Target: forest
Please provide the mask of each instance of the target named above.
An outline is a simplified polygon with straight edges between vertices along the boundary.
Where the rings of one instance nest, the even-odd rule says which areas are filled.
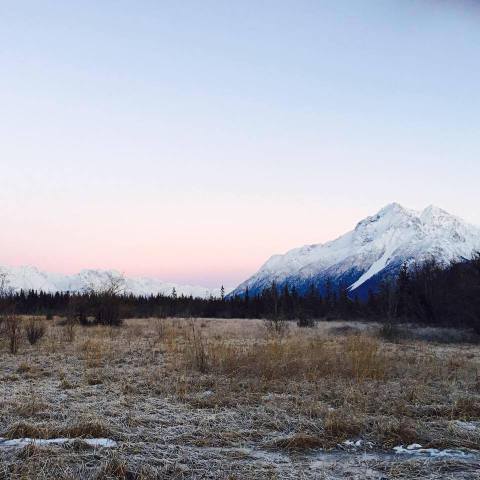
[[[322,296],[313,284],[306,294],[300,295],[293,286],[273,284],[257,295],[250,295],[248,289],[243,296],[224,296],[206,299],[178,296],[174,290],[171,295],[136,296],[122,293],[115,289],[77,293],[68,292],[48,293],[40,291],[24,291],[14,292],[6,290],[0,296],[0,313],[4,314],[62,316],[84,325],[95,324],[119,325],[125,318],[148,317],[258,318],[278,320],[296,320],[299,326],[313,326],[316,319],[357,319],[390,322],[409,322],[430,325],[470,328],[480,334],[480,254],[476,254],[471,260],[454,262],[446,267],[432,259],[419,265],[403,265],[397,276],[384,280],[375,291],[370,291],[367,298],[362,300],[350,294],[346,286],[336,290],[331,288],[327,280]]]

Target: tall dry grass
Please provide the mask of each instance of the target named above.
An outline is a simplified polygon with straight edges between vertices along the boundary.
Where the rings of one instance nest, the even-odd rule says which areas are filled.
[[[269,336],[264,340],[251,343],[235,343],[222,339],[214,339],[206,337],[192,323],[191,334],[186,336],[186,341],[180,345],[179,352],[183,357],[185,366],[199,371],[243,377],[260,377],[266,380],[301,380],[314,381],[319,378],[334,376],[360,381],[368,379],[383,379],[389,366],[389,358],[378,340],[364,335],[353,335],[342,341],[314,336],[310,338],[302,336]]]

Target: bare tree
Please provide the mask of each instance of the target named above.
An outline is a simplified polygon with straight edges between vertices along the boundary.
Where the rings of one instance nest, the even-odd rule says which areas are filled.
[[[116,272],[105,272],[105,278],[98,283],[91,281],[84,285],[83,291],[88,294],[106,295],[115,296],[121,295],[125,292],[126,286],[126,281],[124,275]]]
[[[10,284],[10,279],[9,281],[8,273],[4,270],[0,268],[0,298],[3,298],[7,296],[12,293],[13,289]]]
[[[15,354],[17,353],[21,337],[22,327],[22,322],[20,318],[14,315],[7,315],[4,320],[4,324],[3,328],[6,336],[9,342],[9,347],[10,353]]]
[[[25,333],[27,339],[31,345],[35,345],[44,335],[46,331],[46,327],[44,322],[34,317],[29,318],[24,327]]]
[[[105,325],[118,326],[122,323],[120,308],[119,296],[125,293],[126,282],[124,276],[120,274],[112,272],[107,272],[104,279],[99,284],[92,282],[84,287],[84,292],[92,296],[96,299],[95,318],[96,323]]]

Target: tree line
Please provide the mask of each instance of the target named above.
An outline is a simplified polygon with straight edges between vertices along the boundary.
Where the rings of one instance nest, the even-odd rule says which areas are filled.
[[[138,317],[176,317],[237,318],[255,318],[295,320],[302,326],[311,326],[316,319],[350,319],[381,320],[387,322],[415,322],[424,324],[471,328],[480,334],[480,253],[471,260],[454,262],[446,267],[432,259],[417,265],[404,264],[397,275],[383,280],[376,290],[369,291],[367,298],[360,299],[349,291],[347,286],[334,289],[329,280],[320,291],[313,283],[305,293],[299,294],[294,285],[278,285],[273,283],[258,294],[250,294],[247,288],[242,296],[212,297],[205,299],[175,294],[139,296],[121,293],[118,283],[113,283],[108,288],[92,289],[82,292],[64,292],[50,293],[34,291],[0,291],[0,313],[12,313],[23,315],[63,316],[86,325],[94,323],[112,325],[119,325],[123,319]]]

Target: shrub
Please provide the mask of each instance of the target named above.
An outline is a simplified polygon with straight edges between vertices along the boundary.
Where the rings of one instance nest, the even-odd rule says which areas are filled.
[[[153,327],[156,339],[159,342],[163,341],[166,335],[166,324],[164,319],[162,318],[155,318],[153,321]]]
[[[99,302],[95,312],[95,322],[98,324],[112,326],[121,326],[122,322],[120,311],[120,305],[117,296],[107,294],[103,294],[99,295],[98,302]]]
[[[43,322],[34,318],[30,318],[25,326],[25,333],[30,345],[35,345],[44,335],[46,330]]]
[[[287,321],[283,319],[278,316],[275,316],[270,318],[265,319],[265,326],[269,334],[281,336],[285,335],[288,331],[289,326]]]
[[[73,342],[75,338],[76,330],[75,320],[72,318],[68,318],[64,326],[64,337],[67,342],[71,343]]]
[[[207,371],[209,367],[208,355],[208,351],[205,339],[203,337],[201,332],[197,329],[195,320],[190,320],[190,331],[186,338],[186,351],[188,359],[194,368],[203,373]]]
[[[3,323],[3,329],[8,340],[9,344],[9,350],[11,354],[17,354],[19,346],[21,337],[21,328],[22,322],[20,318],[15,315],[9,315],[4,318]]]
[[[297,322],[297,326],[301,328],[311,328],[315,327],[315,320],[312,318],[304,314],[300,314],[298,319]]]
[[[403,333],[401,329],[395,323],[391,322],[385,322],[380,328],[378,332],[378,336],[383,339],[387,341],[395,343],[401,340]]]

